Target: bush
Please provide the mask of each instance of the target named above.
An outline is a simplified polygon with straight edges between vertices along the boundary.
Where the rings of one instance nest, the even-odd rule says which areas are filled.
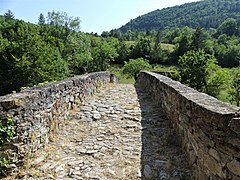
[[[226,69],[222,69],[224,68],[217,67],[213,73],[208,77],[207,84],[207,93],[212,96],[220,98],[221,97],[218,97],[220,93],[220,91],[225,89],[229,86],[230,82],[230,78],[229,71]]]
[[[123,67],[123,73],[129,75],[130,77],[134,77],[136,79],[141,70],[146,70],[151,69],[151,65],[148,62],[148,61],[142,58],[137,58],[139,59],[130,59],[129,62],[123,62],[125,63]]]
[[[235,103],[238,106],[240,106],[240,66],[238,69],[234,70],[232,80],[232,82],[229,90],[230,100],[231,103]]]
[[[216,66],[216,59],[211,55],[205,53],[204,50],[200,50],[196,51],[189,51],[186,53],[181,57],[180,58],[178,62],[180,67],[180,73],[182,80],[182,82],[199,91],[206,91],[207,87],[207,80],[211,72],[212,68],[212,67]]]

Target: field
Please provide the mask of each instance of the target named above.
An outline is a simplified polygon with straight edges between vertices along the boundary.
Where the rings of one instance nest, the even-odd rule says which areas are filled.
[[[161,43],[161,48],[164,50],[168,50],[166,51],[173,52],[174,51],[175,45],[171,44],[163,43]],[[125,41],[126,45],[130,46],[135,45],[136,42],[134,41]],[[153,46],[155,44],[152,43],[151,45]]]
[[[107,70],[109,71],[117,76],[120,82],[120,83],[127,84],[134,84],[135,82],[134,78],[122,73],[122,67],[119,65],[113,65]],[[176,72],[177,70],[178,69],[174,66],[155,65],[152,65],[152,67],[149,71],[162,73],[163,72]]]

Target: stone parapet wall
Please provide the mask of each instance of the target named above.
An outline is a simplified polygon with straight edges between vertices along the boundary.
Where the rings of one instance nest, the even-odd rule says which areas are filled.
[[[11,159],[13,163],[17,166],[23,162],[29,154],[44,146],[52,137],[61,124],[61,122],[68,118],[71,110],[77,105],[83,103],[87,97],[94,93],[98,87],[109,82],[115,80],[114,76],[107,72],[97,72],[71,78],[57,82],[51,83],[21,91],[21,92],[0,97],[0,122],[6,121],[6,118],[10,116],[14,122],[15,130],[15,135],[12,142],[6,144],[0,147],[0,157],[6,156],[6,158]]]
[[[200,93],[178,82],[164,76],[155,73],[145,72],[141,72],[137,80],[138,85],[144,88],[152,94],[154,99],[159,103],[159,109],[166,113],[167,117],[171,120],[173,125],[179,133],[182,138],[183,145],[189,156],[190,162],[193,168],[194,179],[204,180],[209,179],[231,179],[235,180],[240,179],[240,114],[239,116],[240,108],[221,102],[214,98],[203,93]]]

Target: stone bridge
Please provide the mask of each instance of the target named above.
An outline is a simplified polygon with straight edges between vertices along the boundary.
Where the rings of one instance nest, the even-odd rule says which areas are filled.
[[[18,93],[0,97],[0,105],[1,121],[11,116],[15,124],[16,133],[12,141],[0,147],[0,155],[11,159],[12,163],[9,168],[10,174],[6,179],[107,179],[170,179],[174,180],[187,179],[231,179],[235,180],[240,179],[240,129],[239,108],[222,103],[211,97],[196,91],[166,77],[151,72],[141,72],[135,85],[116,83],[116,78],[108,72],[98,72],[36,87]]]

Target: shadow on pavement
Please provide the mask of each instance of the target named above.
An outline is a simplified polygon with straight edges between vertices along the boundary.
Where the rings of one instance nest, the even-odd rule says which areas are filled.
[[[140,104],[142,120],[141,119],[142,133],[142,144],[141,161],[141,165],[142,179],[158,179],[165,180],[163,179],[178,180],[184,180],[191,179],[191,168],[189,167],[187,155],[183,152],[180,139],[172,127],[170,121],[166,118],[152,98],[150,94],[142,89],[137,85],[135,85],[136,90]]]

